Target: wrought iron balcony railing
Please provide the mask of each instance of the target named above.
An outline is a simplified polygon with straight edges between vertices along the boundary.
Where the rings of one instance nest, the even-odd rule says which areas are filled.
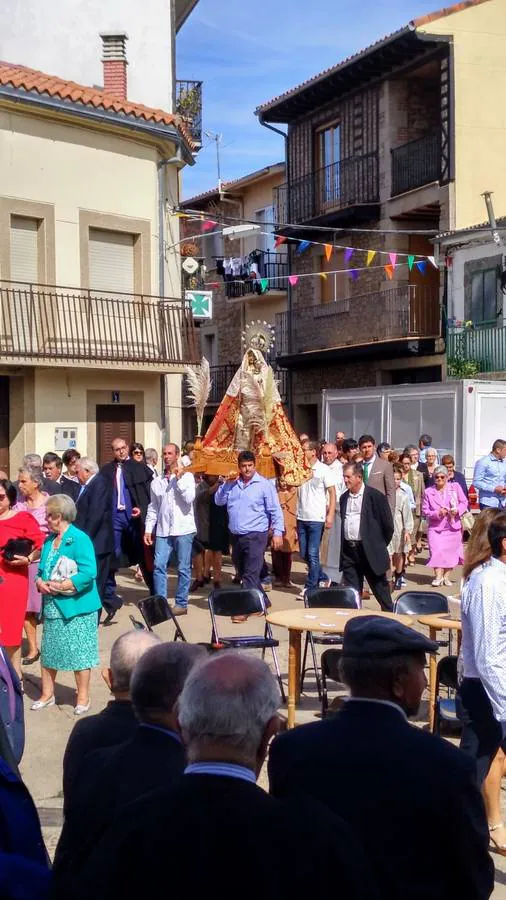
[[[392,150],[392,196],[394,196],[438,180],[441,175],[441,134],[439,130],[428,133],[419,139],[411,141]]]
[[[246,278],[242,279],[238,276],[229,281],[225,281],[225,295],[229,298],[240,298],[255,293],[256,286],[261,278],[269,278],[268,290],[287,290],[288,266],[288,257],[285,252],[277,251],[264,251],[258,264],[259,278]]]
[[[190,308],[183,299],[111,292],[100,292],[84,289],[4,281],[0,281],[0,357],[31,361],[46,360],[85,361],[90,365],[111,363],[152,364],[159,367],[198,362],[198,356],[195,326]]]
[[[290,313],[284,312],[276,315],[276,333],[275,350],[278,357],[318,350],[336,349],[355,346],[361,346],[400,339],[437,338],[441,335],[439,295],[437,289],[406,284],[385,290],[356,296],[352,298],[308,307]],[[291,329],[291,343],[289,339],[289,329]]]
[[[202,81],[192,81],[176,80],[176,111],[186,122],[193,140],[199,148],[202,144]]]
[[[379,200],[378,159],[377,151],[363,156],[348,158],[319,169],[290,183],[290,204],[288,204],[288,182],[273,189],[274,215],[277,225],[301,222],[307,221],[327,214],[354,206],[376,204]]]

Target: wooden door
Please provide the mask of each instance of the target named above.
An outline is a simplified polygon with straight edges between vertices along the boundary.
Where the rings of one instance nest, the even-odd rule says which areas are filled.
[[[111,444],[115,438],[122,438],[128,445],[135,440],[135,405],[109,404],[111,405],[97,405],[96,410],[97,440],[97,461],[100,466],[113,459]]]
[[[0,379],[0,468],[9,473],[9,378],[3,375]]]
[[[421,273],[415,262],[409,274],[409,283],[412,287],[410,300],[410,331],[421,336],[437,336],[440,332],[440,301],[439,296],[440,272],[427,259],[424,273]],[[420,256],[434,255],[434,247],[424,235],[409,235],[409,253],[414,254],[419,261]]]

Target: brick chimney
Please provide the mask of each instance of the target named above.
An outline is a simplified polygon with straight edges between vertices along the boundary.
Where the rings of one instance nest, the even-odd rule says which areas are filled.
[[[100,36],[102,40],[103,54],[102,58],[103,66],[104,90],[122,99],[127,99],[127,75],[126,42],[128,39],[127,33],[101,33]]]

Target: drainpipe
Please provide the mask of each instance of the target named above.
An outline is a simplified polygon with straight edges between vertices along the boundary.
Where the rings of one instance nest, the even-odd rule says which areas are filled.
[[[285,146],[286,186],[286,210],[288,223],[291,223],[291,168],[288,143],[288,134],[265,121],[261,114],[258,116],[260,125],[283,137]],[[287,345],[288,355],[292,354],[292,286],[288,281],[287,288]],[[290,366],[287,370],[287,404],[289,419],[293,419],[292,371]],[[292,252],[291,242],[287,241],[287,249],[288,271],[291,274]]]

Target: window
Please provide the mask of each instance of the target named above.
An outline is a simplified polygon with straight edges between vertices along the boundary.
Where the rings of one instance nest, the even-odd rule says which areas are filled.
[[[89,233],[89,286],[91,290],[107,292],[117,292],[134,293],[134,248],[135,236],[129,233],[90,228]]]
[[[274,206],[269,206],[255,212],[256,223],[260,225],[261,230],[263,233],[258,235],[257,244],[258,249],[266,251],[274,251],[275,247],[275,236],[273,232],[274,210]]]
[[[497,269],[494,268],[476,272],[472,275],[471,288],[471,319],[474,324],[496,324],[497,320]]]
[[[317,164],[319,171],[318,191],[322,205],[332,206],[340,197],[340,184],[341,132],[340,123],[335,123],[322,129],[317,132]]]
[[[10,277],[12,281],[37,283],[39,279],[38,252],[38,234],[39,220],[22,216],[11,215],[10,228]]]

